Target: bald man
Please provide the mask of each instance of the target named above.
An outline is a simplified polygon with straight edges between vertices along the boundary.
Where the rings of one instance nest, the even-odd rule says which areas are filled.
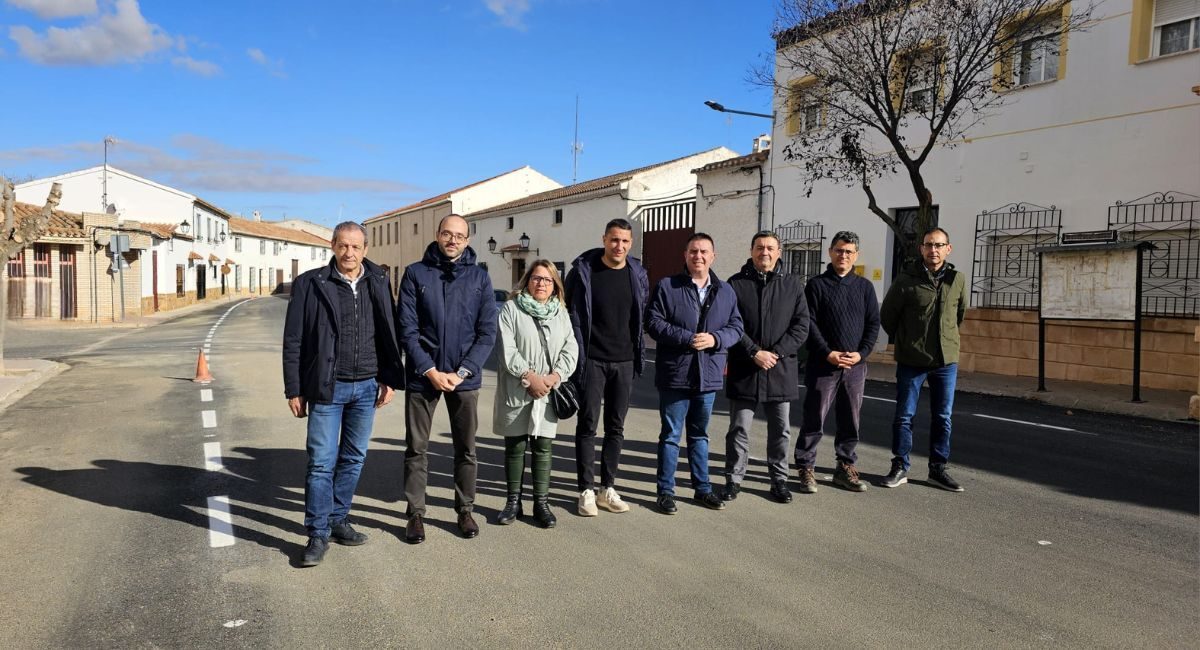
[[[472,515],[476,489],[477,465],[475,446],[478,399],[482,370],[495,342],[498,313],[488,272],[476,263],[476,254],[469,244],[469,226],[461,216],[449,215],[439,222],[435,241],[429,244],[421,260],[406,267],[401,283],[396,322],[401,344],[409,361],[406,371],[405,399],[406,439],[404,487],[409,518],[404,536],[410,544],[423,543],[428,471],[427,452],[434,409],[444,396],[450,419],[454,458],[455,507],[459,532],[467,539],[478,536],[479,528]]]

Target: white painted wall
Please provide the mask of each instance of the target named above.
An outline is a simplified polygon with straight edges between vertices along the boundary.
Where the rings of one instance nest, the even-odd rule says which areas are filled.
[[[1130,0],[1109,0],[1097,9],[1098,22],[1086,32],[1070,35],[1066,78],[1010,92],[1007,104],[970,134],[970,140],[953,149],[936,149],[922,170],[940,210],[940,225],[950,232],[954,250],[950,261],[967,273],[972,272],[975,215],[1018,201],[1061,208],[1064,232],[1106,228],[1108,207],[1119,201],[1127,202],[1157,191],[1176,190],[1200,196],[1200,98],[1191,92],[1200,69],[1200,51],[1129,65]],[[799,218],[824,223],[826,239],[839,229],[857,230],[863,240],[859,260],[870,279],[874,269],[884,269],[883,278],[874,284],[881,298],[888,284],[892,238],[884,225],[866,210],[866,198],[861,188],[818,184],[809,198],[805,198],[799,169],[772,155],[773,182],[776,192],[773,215],[776,225]],[[889,209],[915,206],[916,202],[907,179],[900,176],[873,185],[880,206]],[[777,153],[790,142],[782,117],[775,125],[774,138]],[[782,82],[794,76],[785,69],[776,72]],[[776,99],[775,111],[783,117],[782,97]]]
[[[739,271],[749,255],[751,238],[758,229],[758,217],[759,173],[756,167],[749,169],[749,173],[734,168],[714,170],[697,174],[697,182],[703,187],[703,196],[697,196],[695,228],[697,232],[704,232],[712,236],[716,244],[717,258],[712,268],[724,280]],[[769,203],[770,195],[764,193],[764,202]],[[764,204],[764,218],[769,214]]]
[[[542,174],[531,167],[527,166],[482,183],[451,194],[453,212],[457,214],[465,214],[482,210],[523,197],[561,187],[560,183]]]
[[[121,218],[160,223],[165,223],[173,218],[177,223],[188,217],[196,197],[188,193],[161,185],[109,166],[107,170],[108,180],[108,202],[115,205]],[[42,205],[53,182],[61,182],[63,195],[58,209],[78,213],[87,212],[94,213],[102,211],[104,167],[96,167],[49,178],[36,180],[16,186],[17,200]]]

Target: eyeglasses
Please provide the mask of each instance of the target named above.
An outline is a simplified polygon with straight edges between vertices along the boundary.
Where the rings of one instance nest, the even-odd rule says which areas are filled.
[[[833,255],[840,256],[851,256],[857,253],[857,251],[849,249],[834,249],[830,251]]]
[[[444,230],[438,233],[438,238],[445,240],[451,240],[458,243],[464,243],[469,240],[469,236],[464,234],[455,233]]]
[[[541,276],[531,276],[529,280],[529,284],[553,284],[553,279],[549,277]]]
[[[921,246],[925,248],[940,250],[949,246],[950,244],[947,242],[930,242],[926,243],[922,243]]]

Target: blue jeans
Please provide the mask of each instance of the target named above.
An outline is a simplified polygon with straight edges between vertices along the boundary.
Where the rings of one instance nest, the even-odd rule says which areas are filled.
[[[659,494],[674,494],[675,476],[679,454],[679,441],[686,428],[687,451],[692,486],[697,496],[713,491],[709,479],[707,429],[716,392],[683,391],[671,389],[660,389],[660,417],[662,426],[658,445],[657,490]]]
[[[912,447],[912,420],[917,408],[922,385],[927,379],[930,387],[930,399],[931,413],[929,465],[946,464],[950,455],[951,420],[957,372],[957,363],[931,369],[897,365],[897,397],[893,428],[892,450],[894,462],[901,462],[905,471],[910,468],[909,454]]]
[[[378,386],[375,378],[353,382],[335,381],[332,403],[327,404],[309,403],[307,442],[308,461],[305,490],[305,514],[304,525],[309,536],[329,538],[331,525],[344,520],[348,515],[365,458],[374,420]]]

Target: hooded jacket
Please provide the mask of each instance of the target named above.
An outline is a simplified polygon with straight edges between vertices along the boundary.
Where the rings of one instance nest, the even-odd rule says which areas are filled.
[[[805,284],[802,277],[785,273],[782,264],[777,263],[774,271],[762,275],[749,259],[739,273],[730,277],[728,283],[735,293],[745,332],[729,352],[726,391],[728,398],[758,402],[778,402],[799,399],[799,353],[807,338],[810,320],[804,293]],[[771,351],[779,356],[779,362],[767,371],[754,364],[753,355],[761,350]]]
[[[881,307],[881,323],[895,347],[894,356],[898,364],[921,368],[935,368],[959,362],[960,353],[960,326],[964,318],[968,303],[968,288],[965,276],[955,270],[953,264],[945,263],[941,280],[936,287],[932,274],[919,262],[907,268],[893,283],[886,294]]]
[[[333,282],[336,257],[326,266],[303,273],[294,280],[285,320],[282,353],[285,396],[289,398],[300,396],[311,402],[328,403],[332,400],[338,351],[342,338],[351,336],[341,330],[338,315],[340,306],[336,287]],[[396,388],[403,385],[403,366],[400,348],[397,343],[390,284],[385,270],[365,258],[362,262],[363,283],[369,293],[375,328],[375,346],[378,365],[377,382]]]
[[[565,288],[571,321],[578,347],[578,361],[572,381],[581,385],[583,375],[582,371],[590,346],[591,330],[590,325],[594,311],[591,294],[593,265],[603,254],[604,248],[595,248],[580,254],[573,262],[565,282]],[[631,289],[633,293],[633,314],[630,325],[630,334],[634,341],[634,371],[638,376],[644,371],[645,346],[642,331],[649,291],[647,274],[639,259],[626,256],[626,262],[630,269]]]
[[[434,368],[441,372],[455,372],[462,367],[472,374],[457,387],[459,391],[478,390],[482,384],[482,369],[492,350],[496,337],[498,311],[489,274],[477,264],[475,251],[469,245],[455,261],[447,258],[434,241],[427,248],[422,259],[406,267],[401,282],[396,321],[401,346],[408,358],[405,389],[410,391],[429,392],[435,390],[423,373]]]

